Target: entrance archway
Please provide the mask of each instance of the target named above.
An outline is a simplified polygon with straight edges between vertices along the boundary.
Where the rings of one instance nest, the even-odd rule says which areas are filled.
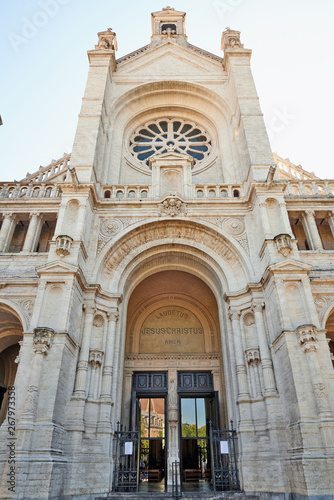
[[[134,428],[137,424],[141,428],[140,468],[143,491],[162,491],[167,484],[171,484],[171,468],[174,461],[180,461],[182,481],[199,488],[201,483],[210,483],[209,422],[222,427],[227,426],[227,415],[219,316],[216,298],[208,286],[199,278],[185,271],[171,269],[154,273],[142,280],[133,291],[129,300],[127,311],[122,416],[122,422]],[[193,406],[195,410],[195,420],[191,422]],[[194,457],[189,460],[189,449]]]
[[[23,328],[20,320],[13,309],[4,304],[0,304],[0,426],[6,417],[8,402],[8,388],[13,386],[17,370],[17,366],[15,360],[19,353],[19,343],[22,339]]]
[[[327,329],[327,337],[329,340],[329,346],[333,367],[334,369],[334,310],[332,310],[326,322],[325,328]]]

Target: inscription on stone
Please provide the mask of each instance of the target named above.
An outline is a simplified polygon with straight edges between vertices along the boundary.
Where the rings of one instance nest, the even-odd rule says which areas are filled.
[[[149,314],[143,323],[140,330],[140,345],[139,347],[140,353],[193,353],[204,352],[204,330],[200,321],[194,313],[188,310],[178,306],[166,306],[160,308]]]

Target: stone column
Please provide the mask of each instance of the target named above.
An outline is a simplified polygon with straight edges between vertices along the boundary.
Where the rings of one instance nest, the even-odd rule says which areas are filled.
[[[263,316],[263,304],[259,303],[254,303],[253,308],[252,307],[254,313],[255,321],[258,337],[260,350],[261,360],[264,382],[265,396],[271,396],[277,394],[274,375],[273,368],[267,338]]]
[[[116,309],[108,314],[109,323],[108,324],[108,332],[105,351],[105,359],[102,376],[101,401],[111,403],[111,395],[113,372],[113,360],[115,339],[116,327],[119,315]]]
[[[177,369],[170,369],[168,375],[169,382],[168,393],[168,433],[169,437],[168,454],[168,484],[171,485],[172,483],[172,463],[179,460],[179,449],[178,442],[179,444],[178,427],[178,404],[177,381]],[[181,484],[180,481],[181,478],[179,478],[179,484]]]
[[[247,372],[244,358],[240,327],[240,311],[236,311],[230,310],[230,319],[232,323],[232,327],[233,333],[235,350],[236,362],[236,368],[238,388],[238,400],[243,399],[248,401],[250,397],[248,389],[247,376]]]
[[[96,310],[94,306],[90,305],[84,305],[85,312],[85,316],[84,327],[81,346],[77,371],[77,374],[75,386],[74,397],[80,399],[86,399],[86,382],[87,378],[89,357],[90,341],[94,317]]]
[[[44,358],[47,354],[53,342],[54,335],[54,331],[49,328],[38,327],[34,329],[33,348],[35,354],[33,358],[31,373],[30,383],[28,387],[27,394],[24,405],[20,424],[20,429],[28,429],[32,430],[36,412],[39,389]]]
[[[0,252],[7,252],[14,232],[16,223],[16,217],[13,213],[9,212],[5,212],[4,214],[3,212],[3,221],[0,233]]]
[[[308,357],[307,365],[309,366],[312,385],[313,385],[314,393],[318,415],[321,420],[325,420],[333,418],[328,399],[319,364],[316,353],[319,348],[317,344],[317,331],[315,325],[303,325],[296,330],[299,342],[303,351]]]
[[[113,378],[113,363],[115,339],[116,327],[119,315],[117,309],[115,309],[107,315],[109,320],[105,351],[104,364],[102,374],[102,383],[100,399],[101,404],[98,428],[98,432],[104,432],[111,433],[112,429],[111,422],[111,409],[113,404],[111,395]]]
[[[327,216],[327,220],[331,230],[334,239],[334,212],[330,211],[332,212],[328,212]]]
[[[267,210],[266,203],[265,202],[261,202],[260,204],[259,202],[260,214],[263,225],[265,235],[265,238],[270,237],[272,234],[272,232],[269,218]]]
[[[30,221],[26,235],[22,251],[25,252],[34,252],[36,249],[40,234],[42,226],[43,219],[43,215],[37,212],[32,212],[30,215]]]
[[[285,232],[293,237],[293,232],[291,228],[291,225],[288,213],[285,202],[283,201],[284,202],[280,202],[279,205],[283,221],[284,226],[285,228]]]
[[[322,251],[323,247],[321,239],[318,230],[315,220],[315,215],[314,211],[308,210],[303,215],[303,220],[304,218],[306,232],[311,244],[312,248],[312,250]]]

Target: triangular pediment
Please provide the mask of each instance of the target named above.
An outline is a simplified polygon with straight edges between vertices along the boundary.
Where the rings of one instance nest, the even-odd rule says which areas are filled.
[[[285,259],[285,260],[277,263],[269,267],[270,271],[274,273],[304,273],[302,274],[308,273],[311,271],[312,267],[311,265],[292,259]]]
[[[154,75],[169,76],[180,76],[185,75],[208,76],[212,75],[219,76],[223,76],[224,72],[222,63],[217,56],[218,61],[213,57],[208,57],[206,52],[196,48],[196,49],[181,45],[171,41],[151,48],[150,46],[144,51],[135,53],[127,58],[120,59],[117,65],[117,76],[129,75],[144,76]]]
[[[79,269],[78,267],[63,261],[59,260],[51,262],[50,262],[41,266],[36,267],[36,271],[39,275],[44,274],[56,274],[58,275],[64,273],[69,273],[74,274],[78,273]]]

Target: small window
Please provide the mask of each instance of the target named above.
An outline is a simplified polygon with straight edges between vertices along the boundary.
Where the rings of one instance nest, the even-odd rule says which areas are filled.
[[[141,191],[141,198],[147,198],[148,196],[148,192],[146,190],[142,190],[144,191]]]
[[[111,198],[111,192],[110,190],[106,190],[104,193],[104,198],[107,199]]]
[[[223,197],[224,198],[228,196],[228,194],[226,190],[221,190],[220,194],[222,198]]]
[[[12,188],[8,190],[8,198],[12,198],[14,195],[14,188]]]
[[[25,187],[23,187],[20,192],[20,197],[25,197],[27,193],[27,188]]]
[[[39,197],[40,188],[39,190],[39,188],[35,188],[33,191],[33,197]]]
[[[168,29],[170,28],[172,32],[176,33],[176,25],[174,24],[163,24],[161,27],[161,31],[163,35],[167,30]]]
[[[239,190],[235,189],[233,192],[233,197],[237,198],[241,197],[240,196]]]
[[[136,191],[132,190],[128,192],[128,198],[135,198],[136,193],[134,192]]]
[[[204,194],[202,190],[197,190],[197,198],[203,198]]]
[[[124,192],[120,190],[118,192],[117,190],[116,197],[116,198],[120,199],[124,197]]]
[[[216,196],[215,190],[209,190],[209,198],[215,198]]]
[[[51,197],[52,192],[52,188],[50,187],[49,186],[46,190],[45,194],[45,198],[46,196],[47,198]]]

